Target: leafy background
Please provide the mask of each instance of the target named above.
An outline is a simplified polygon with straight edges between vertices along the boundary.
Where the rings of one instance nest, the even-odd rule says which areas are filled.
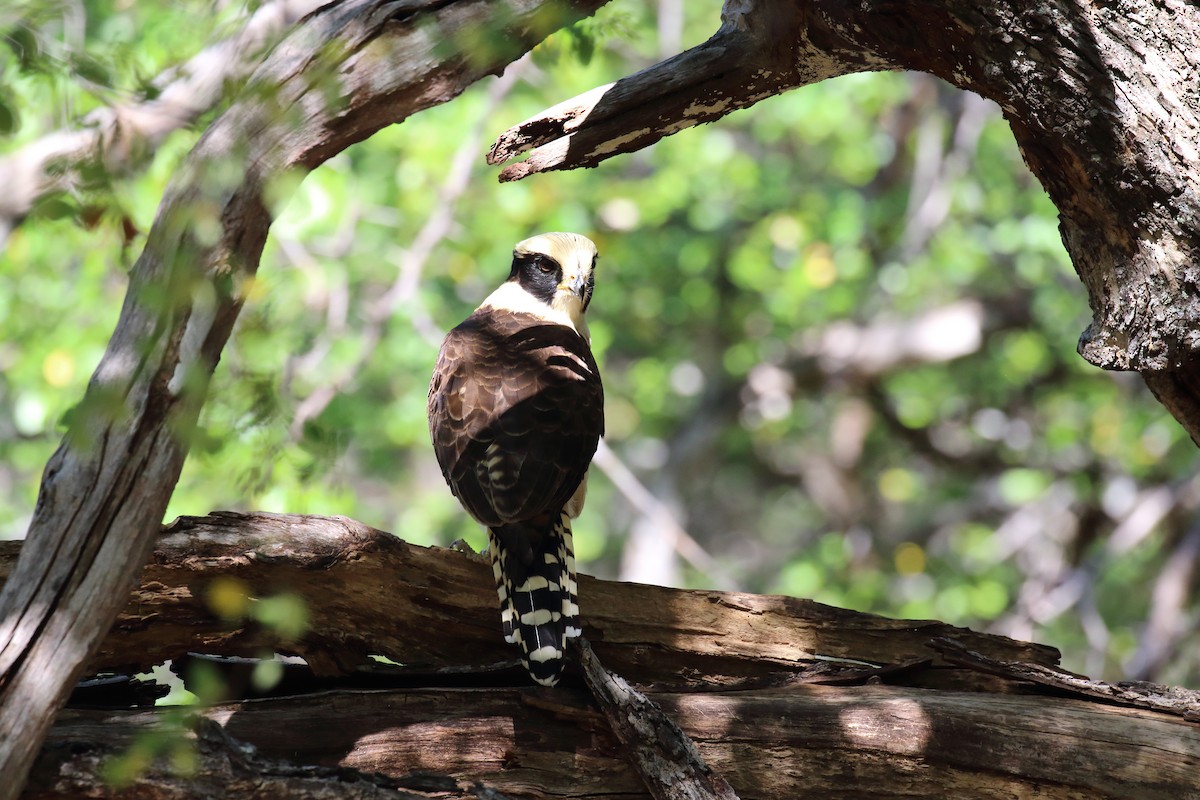
[[[895,616],[939,619],[1054,644],[1069,667],[1101,678],[1137,677],[1196,684],[1200,654],[1189,638],[1200,536],[1196,448],[1135,375],[1099,372],[1078,358],[1073,345],[1089,318],[1086,296],[1061,246],[1054,209],[1025,166],[997,107],[919,74],[858,74],[795,91],[587,171],[548,174],[501,186],[482,154],[503,129],[563,99],[634,71],[706,38],[718,25],[715,7],[614,0],[595,17],[555,36],[507,73],[348,150],[284,192],[292,196],[272,232],[250,299],[219,368],[168,517],[232,509],[348,515],[422,545],[484,540],[445,488],[428,444],[423,403],[438,340],[506,275],[513,242],[542,230],[578,230],[596,239],[602,256],[590,327],[606,384],[608,432],[576,538],[581,569],[602,576],[683,586],[783,593]],[[0,259],[0,537],[19,538],[28,524],[42,467],[54,449],[116,322],[129,268],[140,251],[168,178],[219,108],[155,148],[142,168],[119,174],[95,164],[78,190],[44,198],[6,239]],[[243,24],[245,7],[192,1],[175,4],[27,2],[0,11],[0,158],[80,120],[93,108],[154,96],[157,76]]]

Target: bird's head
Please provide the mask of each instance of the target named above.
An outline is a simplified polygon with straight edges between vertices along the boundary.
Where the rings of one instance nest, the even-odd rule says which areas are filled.
[[[592,241],[580,234],[554,232],[540,234],[522,241],[515,246],[509,281],[514,281],[537,300],[569,316],[578,325],[590,302],[594,287],[594,269],[597,258],[597,249]]]

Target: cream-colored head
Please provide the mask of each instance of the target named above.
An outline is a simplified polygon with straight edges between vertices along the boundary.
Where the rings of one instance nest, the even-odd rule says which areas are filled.
[[[594,269],[598,255],[596,246],[590,239],[575,233],[554,232],[541,234],[519,242],[514,249],[514,264],[512,278],[518,270],[518,263],[523,260],[534,260],[544,273],[552,264],[557,266],[555,291],[550,303],[554,308],[569,313],[572,317],[581,316],[589,304],[594,286]]]
[[[521,241],[514,247],[512,267],[507,282],[489,297],[484,305],[528,312],[573,327],[586,338],[588,334],[584,315],[590,302],[594,287],[594,270],[597,258],[597,248],[589,238],[573,233],[553,232],[540,234]]]

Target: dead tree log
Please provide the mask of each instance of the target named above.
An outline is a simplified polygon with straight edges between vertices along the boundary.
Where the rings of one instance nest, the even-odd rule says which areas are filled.
[[[117,327],[62,444],[47,465],[22,556],[0,596],[0,775],[0,799],[14,797],[56,711],[124,603],[124,595],[148,555],[181,468],[209,379],[242,305],[245,289],[256,270],[273,213],[267,202],[269,185],[286,171],[301,174],[386,125],[454,97],[479,78],[497,72],[558,27],[599,6],[602,0],[562,4],[536,0],[511,0],[501,8],[481,0],[450,2],[390,2],[386,0],[350,0],[326,4],[305,19],[270,55],[250,79],[240,99],[210,127],[174,177],[161,205],[145,248],[130,273],[129,286]],[[498,23],[503,26],[492,47],[481,49],[472,32]]]
[[[190,651],[261,654],[272,649],[302,654],[328,671],[309,688],[338,687],[332,673],[354,670],[340,681],[362,681],[365,654],[386,654],[407,666],[376,673],[380,690],[342,689],[214,706],[200,712],[224,730],[192,726],[183,732],[198,743],[201,761],[239,781],[261,771],[264,784],[296,797],[322,797],[332,773],[304,769],[353,769],[339,778],[349,796],[384,797],[413,789],[414,774],[439,775],[447,792],[465,793],[477,782],[505,797],[640,798],[649,796],[604,717],[592,705],[577,673],[553,690],[530,686],[501,638],[489,570],[479,558],[458,551],[416,547],[346,518],[225,514],[180,520],[162,533],[153,558],[92,668],[144,669],[160,658]],[[947,797],[970,798],[1179,798],[1193,793],[1200,760],[1200,697],[1194,692],[1142,685],[1112,686],[1061,671],[1055,650],[929,621],[889,620],[789,598],[667,589],[586,579],[581,585],[587,633],[604,659],[620,667],[693,740],[702,759],[743,798]],[[86,785],[94,796],[120,797],[96,778],[105,761],[162,723],[165,711],[71,709],[62,713],[44,748],[26,798],[73,797]],[[220,581],[238,583],[252,598],[291,590],[309,607],[310,630],[292,642],[244,620],[224,619],[208,604],[209,588]],[[211,780],[189,787],[158,763],[137,786],[140,797],[204,797]],[[20,544],[0,547],[0,576],[11,564]]]
[[[743,800],[826,800],[850,798],[915,798],[1079,800],[1174,800],[1194,796],[1196,771],[1200,766],[1200,727],[1165,715],[1070,699],[925,690],[885,685],[852,687],[799,686],[705,694],[649,693],[693,740],[707,763],[726,778]],[[486,689],[339,691],[231,704],[205,709],[202,716],[220,723],[230,737],[254,745],[262,759],[382,774],[404,784],[417,772],[448,776],[459,786],[481,782],[508,797],[650,798],[621,753],[619,743],[579,689]],[[162,712],[65,710],[53,728],[25,799],[78,797],[87,786],[91,797],[122,797],[95,778],[98,754],[118,754],[132,739],[160,724]]]
[[[641,72],[562,103],[502,134],[488,157],[496,164],[536,147],[526,161],[505,167],[500,180],[515,180],[543,171],[593,166],[610,157],[642,149],[665,136],[724,115],[790,89],[855,72],[904,69],[924,71],[999,103],[1026,161],[1059,210],[1062,240],[1088,293],[1094,319],[1077,346],[1086,360],[1104,369],[1137,370],[1159,400],[1200,444],[1200,217],[1200,68],[1194,44],[1200,37],[1200,7],[1182,0],[1128,0],[1118,3],[1059,0],[1035,4],[1005,0],[869,0],[852,4],[831,0],[727,0],[719,32],[703,44]]]
[[[515,651],[502,641],[490,568],[483,558],[441,548],[422,548],[348,518],[219,512],[204,518],[182,517],[163,530],[141,580],[88,665],[89,672],[131,672],[194,652],[251,657],[279,651],[303,657],[318,675],[347,675],[377,654],[414,669],[474,668],[516,665]],[[936,621],[893,620],[788,597],[669,589],[654,586],[601,581],[582,575],[579,592],[586,600],[587,637],[608,668],[639,684],[712,689],[812,669],[815,664],[843,661],[867,665],[911,665],[941,661],[929,642],[944,639],[993,659],[1055,666],[1060,658],[1056,649],[975,632]],[[288,593],[301,597],[308,610],[308,630],[298,641],[281,640],[279,632],[247,619],[224,619],[213,606],[213,587],[232,588],[253,599]],[[5,575],[22,545],[0,542],[0,576]]]

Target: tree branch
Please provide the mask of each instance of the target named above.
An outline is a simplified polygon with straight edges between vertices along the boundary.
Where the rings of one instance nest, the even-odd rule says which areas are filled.
[[[617,82],[597,88],[547,110],[503,133],[488,153],[488,163],[499,164],[535,147],[528,160],[506,167],[499,176],[502,181],[518,180],[540,171],[594,166],[613,155],[637,151],[668,135],[723,116],[798,85],[800,72],[804,83],[812,83],[850,71],[848,64],[820,53],[821,58],[797,58],[805,43],[781,42],[767,32],[799,30],[798,12],[784,3],[742,3],[736,11],[727,2],[720,30],[709,41]],[[779,70],[785,59],[791,65]]]
[[[620,677],[606,670],[595,656],[586,639],[581,637],[575,643],[587,686],[608,720],[610,727],[629,753],[631,764],[655,800],[739,800],[727,781],[708,767],[692,741],[658,706]]]
[[[236,36],[211,45],[183,64],[171,68],[152,82],[158,93],[154,99],[99,108],[89,114],[73,128],[51,132],[0,159],[0,185],[7,187],[0,197],[0,249],[37,200],[55,192],[71,190],[78,182],[80,167],[90,160],[102,164],[108,174],[123,174],[150,157],[167,135],[194,122],[200,115],[216,106],[225,94],[227,83],[245,79],[269,49],[291,25],[323,4],[318,0],[271,0],[260,5]]]
[[[181,517],[164,530],[132,596],[89,665],[90,672],[138,671],[189,652],[249,656],[275,651],[303,656],[320,675],[346,674],[368,662],[368,654],[380,655],[418,670],[516,665],[515,651],[502,640],[491,572],[485,559],[450,549],[419,547],[345,517],[217,512],[207,517]],[[1060,655],[1052,648],[974,632],[935,621],[892,620],[786,597],[684,590],[602,581],[583,575],[579,586],[588,638],[608,666],[636,683],[694,686],[698,681],[725,686],[808,669],[816,661],[848,661],[854,666],[912,663],[933,657],[927,641],[943,637],[962,642],[966,648],[1007,660],[1056,665]],[[308,610],[308,631],[293,642],[252,620],[224,618],[211,606],[214,587],[241,592],[247,598],[264,598],[286,592],[301,598]],[[22,545],[0,541],[0,576],[7,575]]]
[[[356,358],[335,377],[316,381],[316,387],[297,404],[289,429],[293,439],[299,439],[307,422],[316,417],[354,380],[370,361],[386,333],[387,327],[398,308],[407,306],[416,331],[433,347],[438,347],[444,334],[439,331],[423,307],[415,303],[421,275],[429,257],[450,232],[454,220],[456,204],[471,183],[472,170],[484,141],[484,122],[517,83],[523,72],[522,66],[527,61],[518,61],[511,65],[489,88],[486,104],[472,127],[467,131],[452,158],[445,178],[424,222],[402,257],[393,284],[368,306],[363,314],[365,325],[360,333],[361,343]],[[323,358],[311,358],[312,351],[301,358],[315,371],[327,372],[330,368]],[[339,338],[340,331],[331,331],[313,346],[321,354],[330,350],[329,342]]]
[[[1200,310],[1200,136],[1192,42],[1200,38],[1200,8],[1177,0],[1134,0],[1119,9],[1077,0],[1063,0],[1035,6],[1002,0],[982,4],[960,0],[843,3],[832,0],[728,0],[720,29],[706,43],[643,71],[560,104],[508,130],[496,141],[489,159],[496,164],[535,147],[528,160],[504,168],[500,180],[514,180],[547,170],[591,167],[612,156],[638,150],[673,132],[720,117],[782,91],[851,72],[905,68],[927,72],[1000,104],[1025,159],[1058,208],[1064,245],[1088,291],[1094,320],[1079,340],[1079,353],[1102,368],[1139,370],[1156,396],[1200,445],[1200,338],[1194,329]]]

